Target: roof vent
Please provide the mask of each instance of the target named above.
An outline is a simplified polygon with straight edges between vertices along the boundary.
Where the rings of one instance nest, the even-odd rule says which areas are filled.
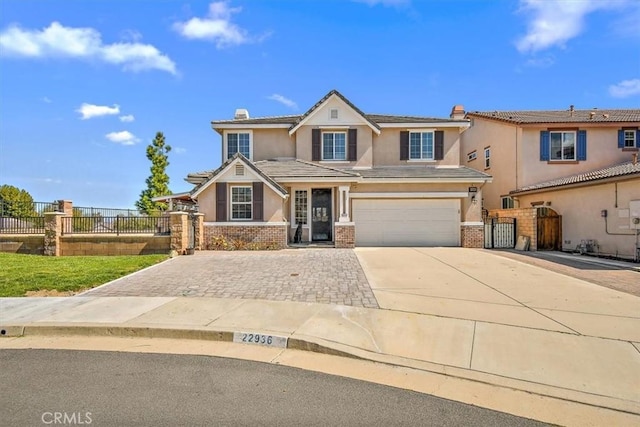
[[[234,119],[238,120],[239,119],[249,119],[249,113],[247,109],[240,108],[235,110]]]
[[[245,174],[245,172],[244,165],[240,164],[236,164],[235,167],[235,175],[238,176],[244,176]]]
[[[570,105],[569,109],[570,113],[570,116],[573,117],[573,113],[575,108],[574,109],[574,105]]]
[[[591,111],[590,114],[590,119],[593,119],[595,117],[596,113],[593,111]]]

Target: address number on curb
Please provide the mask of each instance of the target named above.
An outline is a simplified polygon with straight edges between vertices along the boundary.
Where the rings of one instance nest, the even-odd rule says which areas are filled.
[[[288,338],[286,337],[245,332],[234,332],[233,341],[235,343],[239,343],[254,344],[272,347],[287,348],[287,344]]]

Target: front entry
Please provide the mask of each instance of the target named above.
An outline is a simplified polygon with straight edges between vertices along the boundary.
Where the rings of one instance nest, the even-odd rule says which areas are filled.
[[[312,198],[311,225],[312,241],[332,241],[332,189],[312,189]]]

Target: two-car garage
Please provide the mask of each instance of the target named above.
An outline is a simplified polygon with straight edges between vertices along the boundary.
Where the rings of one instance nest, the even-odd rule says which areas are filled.
[[[352,203],[352,214],[355,224],[356,246],[460,246],[460,199],[361,199],[353,198]]]

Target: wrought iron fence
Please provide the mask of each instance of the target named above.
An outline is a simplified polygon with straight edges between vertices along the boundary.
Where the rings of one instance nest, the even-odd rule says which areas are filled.
[[[2,200],[0,200],[0,217],[7,218],[7,217],[16,218],[43,217],[45,212],[57,212],[59,208],[59,204],[56,202],[17,202]]]
[[[44,234],[44,218],[40,216],[32,216],[28,217],[22,217],[18,218],[10,217],[0,217],[0,233],[9,234]]]
[[[62,235],[77,234],[114,234],[118,235],[123,234],[145,234],[170,235],[170,224],[168,216],[79,216],[75,217],[66,217],[62,219]]]

